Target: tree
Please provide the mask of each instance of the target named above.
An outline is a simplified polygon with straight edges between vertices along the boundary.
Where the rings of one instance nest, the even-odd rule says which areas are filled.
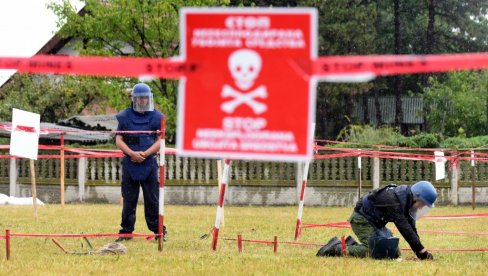
[[[442,81],[434,77],[430,79],[430,87],[425,89],[425,103],[429,110],[426,117],[433,133],[437,133],[443,136],[465,136],[469,137],[487,134],[486,133],[487,118],[486,105],[488,98],[488,71],[461,71],[447,74],[447,79]]]
[[[318,7],[319,13],[319,55],[362,55],[375,53],[375,45],[374,40],[377,36],[374,23],[376,19],[376,8],[375,4],[368,1],[354,0],[349,1],[335,0],[329,1],[305,1],[301,4]],[[317,94],[316,117],[316,137],[323,138],[330,138],[336,135],[346,125],[357,122],[354,113],[354,96],[363,95],[371,91],[372,83],[362,83],[358,84],[344,83],[340,84],[326,83],[321,83],[318,87]]]
[[[458,53],[467,52],[488,51],[488,20],[486,16],[488,13],[488,1],[469,0],[467,1],[445,0],[441,1],[430,0],[428,5],[429,15],[428,20],[433,22],[427,25],[433,30],[427,29],[426,36],[426,43],[420,44],[424,53],[428,54],[433,53],[458,52]]]
[[[230,6],[247,6],[268,7],[294,7],[298,6],[300,1],[298,0],[230,0]]]
[[[488,1],[469,0],[465,1],[449,0],[406,1],[392,0],[330,0],[326,1],[312,0],[274,0],[270,1],[254,0],[181,0],[169,1],[139,0],[85,0],[86,5],[81,14],[77,14],[67,2],[50,5],[58,16],[60,24],[65,23],[60,33],[63,38],[79,38],[74,42],[81,55],[156,57],[171,57],[179,54],[179,8],[185,6],[216,6],[225,5],[248,6],[313,6],[319,9],[319,55],[416,54],[429,54],[488,51],[488,21],[485,16],[488,12]],[[0,98],[8,104],[20,104],[14,94],[32,89],[53,95],[22,96],[22,101],[31,105],[34,110],[41,110],[49,120],[54,121],[64,114],[73,115],[84,105],[95,102],[121,109],[129,104],[127,90],[136,83],[136,79],[109,78],[67,77],[49,85],[48,76],[27,78],[19,77],[0,91]],[[368,83],[358,84],[320,84],[317,93],[317,137],[328,138],[335,136],[345,125],[358,122],[355,117],[354,106],[355,97],[372,93],[378,95],[395,93],[395,77],[384,77]],[[177,81],[158,79],[151,82],[157,105],[168,117],[168,141],[174,138],[177,95]],[[410,93],[424,93],[424,87],[428,86],[427,75],[412,74],[401,76],[401,85],[397,86],[398,96]],[[436,81],[441,84],[448,74],[432,74]],[[55,101],[64,98],[67,103],[73,104],[76,108],[67,108]],[[62,91],[72,91],[77,92],[65,95]],[[395,3],[400,4],[395,14]],[[5,112],[0,109],[0,115],[5,116]],[[43,101],[32,100],[37,97]],[[61,111],[50,111],[57,108]]]
[[[62,78],[49,75],[23,74],[16,74],[0,91],[0,97],[3,103],[0,107],[0,117],[5,120],[11,120],[11,112],[12,108],[16,108],[26,110],[40,114],[42,122],[49,122],[56,123],[60,119],[79,114],[84,109],[91,104],[103,105],[100,99],[114,95],[118,95],[122,88],[115,83],[111,83],[107,79],[91,77],[80,77],[66,76]],[[116,97],[113,97],[113,101],[116,102]]]
[[[433,0],[423,1],[415,1],[381,0],[377,2],[378,12],[376,27],[378,35],[376,47],[379,54],[432,54],[488,51],[488,28],[486,16],[488,5],[488,1],[458,1],[454,0],[440,1]],[[397,77],[388,77],[377,79],[374,89],[382,94],[393,94],[397,96],[415,93],[422,93],[429,84],[427,80],[429,76],[435,76],[439,82],[445,74],[412,74],[401,76],[401,83]],[[399,106],[401,102],[397,101],[397,126],[401,116]]]
[[[400,127],[401,134],[407,132],[404,128],[402,123],[403,119],[402,100],[402,96],[403,82],[402,83],[403,76],[399,75],[394,77],[394,83],[393,88],[395,96],[396,102],[395,100],[396,105],[395,124]],[[395,55],[402,54],[402,42],[401,15],[402,13],[400,0],[394,0],[394,51]]]
[[[63,26],[59,34],[62,38],[77,38],[76,48],[81,55],[102,56],[124,56],[168,58],[179,55],[179,38],[178,34],[179,22],[179,8],[186,6],[217,6],[229,4],[227,0],[193,0],[185,1],[181,0],[167,1],[137,0],[85,0],[85,8],[77,14],[67,1],[60,4],[53,3],[50,7],[59,18],[59,24]],[[170,142],[174,141],[176,117],[177,89],[177,81],[158,79],[150,82],[155,94],[155,100],[162,112],[168,116],[167,138]],[[108,104],[118,109],[126,107],[130,102],[126,90],[133,86],[137,81],[136,79],[110,79],[113,86],[120,89],[118,93],[110,89],[108,94],[104,91],[98,96],[103,97],[107,100]]]

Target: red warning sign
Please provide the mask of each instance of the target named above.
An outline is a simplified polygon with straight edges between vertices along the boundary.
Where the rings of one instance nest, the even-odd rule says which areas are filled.
[[[297,65],[309,62],[317,57],[317,18],[316,9],[297,9],[183,9],[180,18],[181,54],[184,61],[199,63],[199,70],[186,77],[180,84],[178,113],[177,145],[179,154],[194,156],[210,156],[241,159],[272,160],[306,160],[312,157],[312,126],[315,112],[315,80]]]

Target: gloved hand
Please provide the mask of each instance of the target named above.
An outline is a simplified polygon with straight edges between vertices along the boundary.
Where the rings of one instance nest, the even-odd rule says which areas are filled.
[[[430,252],[426,251],[422,253],[419,253],[421,252],[416,253],[417,257],[422,260],[434,260],[434,258],[432,254]]]

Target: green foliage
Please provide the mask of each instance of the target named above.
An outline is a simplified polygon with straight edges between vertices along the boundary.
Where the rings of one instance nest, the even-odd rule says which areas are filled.
[[[138,0],[82,0],[86,5],[81,15],[76,13],[67,0],[49,5],[59,20],[61,38],[73,38],[72,43],[81,55],[109,56],[168,57],[179,55],[179,8],[186,6],[209,6],[306,6],[317,7],[319,12],[319,55],[349,55],[390,54],[394,52],[394,0],[369,1],[359,0],[344,1],[340,0],[319,1],[315,0],[275,0],[271,1],[255,0],[184,0],[166,1]],[[488,8],[488,1],[459,1],[455,0],[435,1],[434,10],[429,10],[429,1],[409,1],[400,1],[401,52],[405,54],[468,52],[488,51],[488,21],[485,16]],[[127,91],[139,80],[123,78],[62,77],[50,84],[48,76],[37,76],[30,78],[19,76],[0,90],[0,98],[4,104],[0,109],[0,116],[5,120],[9,119],[10,109],[15,107],[41,113],[43,120],[51,122],[77,114],[89,105],[106,106],[121,110],[129,105]],[[469,75],[465,81],[461,77],[450,77],[445,81],[443,77],[436,77],[433,83],[431,99],[439,109],[427,113],[428,121],[434,132],[444,136],[472,136],[485,134],[487,126],[486,112],[481,114],[486,97],[482,87],[486,87],[486,77],[475,78]],[[334,137],[346,125],[359,123],[354,116],[353,97],[369,93],[392,94],[394,78],[379,78],[373,82],[357,84],[319,84],[316,109],[317,137],[321,138]],[[159,110],[168,116],[167,137],[169,142],[173,142],[176,121],[177,81],[158,79],[149,81],[155,93],[155,101]],[[422,93],[427,84],[425,75],[419,74],[402,75],[402,93]],[[451,120],[443,110],[446,103],[460,115]],[[396,143],[406,143],[401,137],[391,138]],[[429,36],[427,26],[434,28]],[[435,21],[433,25],[428,24],[432,17]],[[450,98],[451,93],[457,97]]]
[[[386,126],[378,128],[368,125],[349,125],[340,132],[336,140],[340,140],[352,143],[356,143],[352,147],[360,146],[358,147],[369,147],[373,145],[400,145],[396,143],[402,139],[405,138],[391,127]]]
[[[403,147],[416,148],[439,148],[460,149],[483,148],[488,148],[488,136],[479,136],[467,138],[463,137],[453,137],[442,139],[439,135],[428,133],[420,133],[416,135],[408,137],[402,135],[396,130],[387,126],[380,127],[378,128],[367,125],[350,125],[342,130],[336,140],[338,140],[347,142],[351,144],[339,144],[338,147],[371,148],[379,147],[382,145]]]
[[[475,137],[468,138],[456,137],[451,137],[444,140],[440,145],[440,147],[444,148],[457,149],[461,149],[482,148],[487,148],[488,146],[488,136],[479,136]]]
[[[411,137],[412,142],[416,144],[416,147],[423,148],[436,148],[440,146],[439,139],[436,135],[427,133],[423,134],[419,134]]]
[[[385,144],[385,145],[392,146],[405,147],[414,148],[418,148],[418,146],[411,138],[407,137],[404,136],[398,133],[395,134],[397,135],[393,135],[388,138]]]
[[[485,16],[488,8],[488,2],[475,0],[465,1],[452,0],[434,1],[434,29],[431,37],[427,37],[427,32],[429,16],[429,10],[428,1],[404,0],[400,2],[400,9],[401,39],[403,43],[402,53],[407,54],[419,54],[426,53],[426,44],[429,38],[434,42],[431,53],[473,52],[484,51],[488,49],[487,38],[488,40],[488,21]],[[377,31],[380,35],[377,41],[377,46],[380,53],[392,53],[394,46],[394,27],[393,0],[384,0],[380,1],[375,1],[378,8],[378,15],[376,25]]]
[[[438,1],[435,6],[436,10],[436,29],[434,34],[434,38],[437,42],[434,48],[434,53],[455,52],[471,52],[486,51],[488,48],[488,20],[486,16],[488,9],[488,1],[482,1],[472,0],[466,1],[450,0]],[[420,3],[425,1],[415,1]]]
[[[120,93],[114,93],[120,89],[115,82],[113,83],[108,79],[93,77],[78,77],[72,76],[58,77],[50,75],[22,74],[16,74],[0,91],[0,95],[3,104],[0,107],[0,117],[4,120],[11,120],[11,114],[12,108],[17,108],[41,114],[41,121],[54,123],[61,119],[78,114],[89,105],[97,105],[97,108],[107,106],[105,99],[110,95],[114,101],[122,101]]]
[[[230,4],[227,0],[154,1],[146,0],[112,0],[108,1],[90,0],[84,0],[86,4],[82,15],[75,12],[68,2],[51,4],[51,8],[59,18],[59,24],[64,24],[59,34],[64,38],[77,37],[76,48],[81,55],[110,56],[126,56],[166,58],[179,55],[179,8],[186,6],[218,6]],[[157,106],[168,118],[167,125],[167,138],[169,142],[174,139],[176,120],[177,82],[163,79],[156,79],[149,82],[154,93]],[[104,92],[100,95],[106,100],[107,104],[119,110],[128,106],[130,102],[127,96],[127,91],[139,80],[119,78],[110,80],[115,88]]]
[[[249,7],[247,6],[256,7],[254,6],[263,7],[294,7],[298,5],[304,1],[288,0],[230,0],[230,6],[238,6],[236,7],[244,6]]]
[[[376,53],[374,41],[377,35],[374,25],[377,13],[375,5],[366,1],[356,0],[350,1],[332,0],[330,1],[303,1],[302,4],[317,7],[319,11],[319,55],[357,55],[372,54]],[[353,114],[353,108],[352,97],[366,93],[373,87],[373,83],[337,83],[333,84],[329,83],[320,83],[317,88],[316,119],[316,132],[318,137],[327,137],[329,133],[337,134],[344,126],[357,123]],[[331,121],[335,122],[335,126],[330,126],[326,125],[326,121]]]
[[[488,21],[485,16],[488,8],[488,2],[475,0],[465,1],[452,0],[434,1],[433,10],[429,11],[429,1],[403,0],[384,0],[376,1],[377,11],[376,31],[378,35],[376,41],[377,54],[394,54],[394,44],[395,38],[394,29],[394,1],[400,1],[400,35],[399,40],[401,45],[400,54],[429,54],[475,52],[481,52],[488,51]],[[401,75],[404,92],[422,93],[423,88],[429,85],[424,81],[427,75],[423,74]],[[391,93],[393,89],[393,77],[377,79],[375,88],[385,93]],[[433,24],[429,33],[429,12],[433,13]]]
[[[486,134],[487,125],[488,78],[488,71],[465,71],[449,73],[445,81],[440,80],[440,78],[431,78],[431,87],[426,89],[424,97],[428,112],[426,114],[427,121],[431,131],[444,136],[465,136],[469,137]]]
[[[400,12],[399,16],[400,32],[395,34],[394,0],[374,1],[315,1],[311,0],[303,2],[319,7],[320,15],[319,23],[320,43],[319,51],[321,55],[387,54],[395,53],[395,39],[399,40],[400,54],[412,54],[466,52],[479,52],[488,50],[488,21],[485,17],[488,6],[488,1],[460,1],[452,0],[437,2],[432,6],[435,10],[429,10],[428,1],[400,1]],[[348,124],[357,124],[354,115],[351,96],[375,92],[383,95],[394,93],[396,77],[384,77],[376,80],[366,85],[349,84],[343,85],[320,84],[318,88],[317,105],[317,133],[319,137],[330,137]],[[399,76],[403,94],[412,93],[422,93],[427,84],[425,74],[411,74]],[[479,135],[462,126],[462,129],[469,135]],[[433,25],[429,25],[429,19],[434,19]],[[454,131],[462,130],[457,126]]]
[[[422,133],[409,137],[402,136],[397,130],[387,126],[377,128],[369,125],[364,126],[356,125],[350,125],[342,130],[337,138],[339,140],[346,141],[354,144],[348,145],[352,147],[374,147],[379,145],[383,145],[416,148],[436,148],[440,146],[439,137],[433,134],[426,134]]]

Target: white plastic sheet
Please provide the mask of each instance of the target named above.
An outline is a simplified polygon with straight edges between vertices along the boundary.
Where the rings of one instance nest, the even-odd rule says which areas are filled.
[[[0,194],[0,205],[32,205],[33,203],[32,197],[19,197],[9,196],[4,194]],[[37,199],[36,198],[37,205],[44,205],[44,204],[41,200]]]

